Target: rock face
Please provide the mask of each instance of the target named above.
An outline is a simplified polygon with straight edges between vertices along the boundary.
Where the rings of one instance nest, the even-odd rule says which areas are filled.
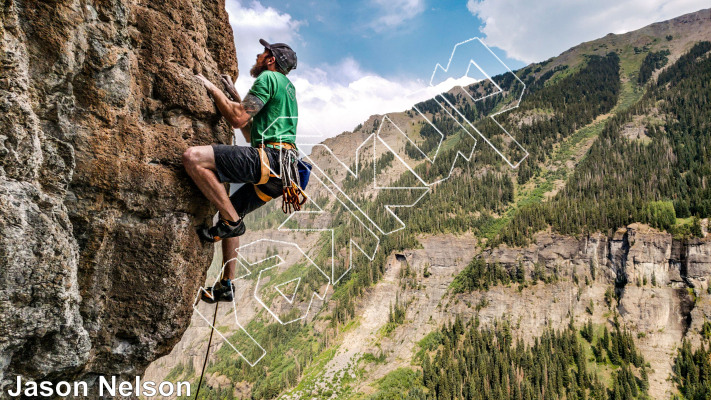
[[[668,380],[677,349],[684,338],[699,345],[703,323],[711,317],[711,300],[706,292],[711,265],[711,238],[676,240],[670,234],[652,229],[642,224],[631,224],[608,237],[599,233],[577,239],[572,237],[543,232],[536,235],[534,243],[525,248],[510,248],[503,246],[482,252],[488,262],[498,262],[508,269],[522,265],[529,275],[537,267],[566,278],[558,283],[528,288],[520,292],[510,288],[498,286],[481,293],[464,294],[459,296],[473,304],[486,298],[488,306],[477,313],[482,323],[490,323],[504,315],[517,323],[522,332],[539,332],[549,324],[562,329],[572,315],[578,325],[590,320],[597,324],[610,324],[610,305],[604,300],[606,290],[615,287],[618,298],[614,305],[624,325],[638,335],[636,344],[652,367],[649,393],[655,398],[669,398],[675,390]],[[460,305],[456,312],[462,315],[474,314],[471,308]],[[581,280],[579,284],[571,283],[570,278],[574,274]]]
[[[694,287],[698,287],[703,289],[707,289],[709,284],[708,280],[711,275],[711,246],[708,240],[698,239],[693,239],[686,243],[684,247],[681,249],[684,262],[682,266],[685,276]]]
[[[673,239],[671,234],[658,231],[643,224],[636,223],[620,229],[610,237],[597,233],[581,239],[544,232],[537,234],[534,243],[525,248],[511,248],[503,246],[485,251],[483,255],[490,262],[497,262],[508,268],[515,268],[520,262],[529,273],[538,265],[547,268],[551,273],[554,268],[569,270],[570,266],[581,277],[593,269],[595,274],[621,286],[640,283],[646,285],[656,281],[658,286],[670,285],[676,287],[687,286],[705,290],[708,286],[708,278],[711,273],[711,237],[677,240]]]
[[[679,342],[689,329],[699,331],[704,318],[693,318],[694,307],[699,306],[706,311],[705,301],[699,301],[700,296],[706,292],[711,265],[711,236],[702,239],[674,240],[670,234],[652,229],[642,224],[632,224],[609,237],[598,234],[579,239],[547,233],[537,234],[535,243],[523,249],[513,249],[503,246],[484,252],[484,257],[490,262],[498,262],[507,268],[514,268],[520,263],[530,274],[536,266],[541,266],[551,272],[566,276],[575,275],[590,282],[596,281],[610,286],[614,284],[619,298],[618,310],[625,322],[637,332],[647,334],[664,331],[676,333],[674,344]]]
[[[170,351],[187,326],[192,312],[191,303],[209,265],[213,247],[200,244],[193,228],[213,211],[182,169],[181,154],[188,146],[228,141],[232,131],[219,117],[211,100],[192,74],[201,72],[216,82],[218,72],[237,76],[234,43],[223,1],[135,0],[84,1],[4,0],[0,18],[0,252],[0,390],[20,375],[27,380],[84,380],[92,384],[100,374],[130,378],[140,374],[151,361]]]

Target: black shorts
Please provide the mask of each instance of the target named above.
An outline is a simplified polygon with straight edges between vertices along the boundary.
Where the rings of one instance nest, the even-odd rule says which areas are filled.
[[[221,183],[245,183],[236,191],[230,197],[231,202],[241,218],[267,203],[255,192],[255,185],[261,177],[261,162],[257,148],[245,146],[219,145],[212,145],[214,153],[217,176]],[[272,198],[280,197],[283,193],[282,180],[271,176],[265,184],[257,185],[261,192]],[[280,163],[279,150],[266,147],[265,151],[270,163],[271,170],[276,172],[280,171]]]

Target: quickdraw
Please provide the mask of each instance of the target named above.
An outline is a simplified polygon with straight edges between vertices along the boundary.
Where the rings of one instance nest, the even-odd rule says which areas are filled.
[[[305,193],[300,186],[300,177],[298,165],[298,159],[296,149],[282,149],[280,153],[281,158],[280,169],[280,175],[283,187],[282,206],[282,210],[285,214],[289,214],[295,211],[300,211],[302,206],[308,199]]]
[[[282,211],[287,214],[289,214],[294,211],[300,211],[302,206],[308,199],[306,195],[302,189],[298,186],[292,182],[292,186],[287,188],[283,188],[283,196]],[[304,199],[299,199],[301,195]]]
[[[264,184],[270,176],[276,177],[276,175],[270,174],[269,160],[264,150],[265,145],[274,148],[279,145],[280,157],[280,167],[279,176],[282,181],[282,210],[285,214],[289,214],[295,211],[300,211],[302,206],[308,199],[307,195],[303,190],[308,182],[310,174],[311,166],[303,161],[298,160],[298,154],[296,149],[291,143],[283,143],[269,142],[258,146],[261,164],[261,179],[255,186],[255,190],[260,197],[265,201],[272,199],[262,192],[257,185]]]

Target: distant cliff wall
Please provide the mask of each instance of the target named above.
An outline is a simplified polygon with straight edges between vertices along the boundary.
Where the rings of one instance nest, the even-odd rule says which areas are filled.
[[[534,243],[524,248],[512,248],[502,246],[484,251],[482,256],[490,262],[497,262],[508,268],[515,268],[520,262],[530,273],[537,263],[552,272],[555,267],[575,266],[579,277],[583,278],[592,268],[598,276],[622,287],[628,284],[636,285],[638,282],[651,285],[653,280],[657,286],[692,287],[701,290],[707,290],[711,276],[711,236],[681,240],[674,239],[671,234],[653,229],[643,224],[636,223],[620,229],[610,237],[598,233],[578,239],[574,237],[542,232],[536,235]],[[561,272],[570,273],[570,268],[561,268]]]

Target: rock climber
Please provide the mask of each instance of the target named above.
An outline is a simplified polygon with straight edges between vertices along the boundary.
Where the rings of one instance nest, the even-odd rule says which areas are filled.
[[[295,88],[286,75],[297,66],[297,57],[291,47],[283,43],[272,43],[259,39],[265,50],[258,55],[249,75],[257,79],[241,102],[228,75],[223,75],[221,80],[235,101],[230,100],[220,89],[201,74],[196,75],[212,97],[223,117],[236,129],[240,129],[250,146],[216,145],[190,147],[183,153],[183,163],[187,172],[205,196],[219,210],[219,220],[213,227],[199,227],[197,233],[201,240],[207,242],[222,241],[223,260],[227,261],[220,282],[202,292],[201,299],[209,303],[234,300],[234,291],[231,281],[234,277],[239,236],[245,233],[244,216],[265,204],[273,198],[279,197],[286,193],[285,202],[294,195],[294,187],[305,185],[303,177],[299,180],[299,169],[304,164],[296,159],[298,155],[295,143],[298,113]],[[244,183],[230,197],[223,183]]]

